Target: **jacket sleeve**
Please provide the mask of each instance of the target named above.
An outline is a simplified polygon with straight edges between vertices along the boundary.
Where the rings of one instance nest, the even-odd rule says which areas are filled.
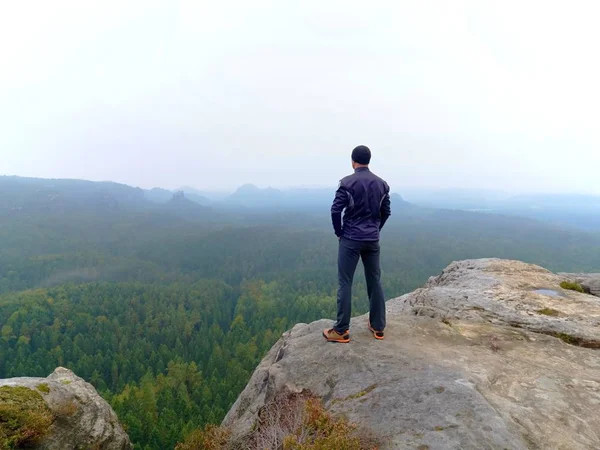
[[[344,209],[348,206],[348,192],[340,181],[340,186],[336,192],[331,211],[332,222],[334,230],[336,236],[341,237],[342,235],[342,213]]]
[[[386,183],[386,192],[383,198],[381,203],[380,214],[380,230],[383,228],[386,222],[391,215],[391,202],[389,192],[389,187]]]

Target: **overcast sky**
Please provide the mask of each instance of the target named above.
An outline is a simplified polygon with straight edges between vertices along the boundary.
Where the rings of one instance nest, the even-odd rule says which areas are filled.
[[[143,187],[191,185],[202,189],[230,189],[247,181],[261,186],[336,185],[338,179],[349,172],[349,153],[355,145],[366,144],[373,150],[372,168],[400,192],[404,186],[486,188],[528,191],[575,191],[600,194],[600,60],[598,56],[600,7],[596,1],[379,1],[147,0],[53,0],[3,2],[0,18],[0,174],[111,180]]]

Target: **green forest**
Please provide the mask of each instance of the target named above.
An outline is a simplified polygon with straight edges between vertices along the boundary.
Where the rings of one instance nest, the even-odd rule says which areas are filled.
[[[219,423],[246,384],[256,365],[284,331],[298,323],[334,317],[336,288],[336,241],[326,207],[293,211],[208,208],[182,201],[156,205],[144,200],[143,193],[136,189],[74,182],[60,187],[0,179],[0,378],[19,376],[47,376],[58,366],[67,367],[92,384],[114,408],[137,450],[171,449],[190,432],[209,423]],[[389,299],[415,289],[454,260],[484,257],[511,258],[536,263],[557,271],[600,271],[600,236],[561,228],[533,220],[467,212],[405,207],[393,210],[392,216],[382,235],[382,262],[385,294]],[[366,312],[368,303],[362,275],[357,271],[353,303],[355,315]]]

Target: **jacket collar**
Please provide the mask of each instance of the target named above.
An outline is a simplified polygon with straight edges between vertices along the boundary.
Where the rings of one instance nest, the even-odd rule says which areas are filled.
[[[365,172],[369,172],[371,170],[367,167],[359,167],[355,169],[355,173],[367,171]]]

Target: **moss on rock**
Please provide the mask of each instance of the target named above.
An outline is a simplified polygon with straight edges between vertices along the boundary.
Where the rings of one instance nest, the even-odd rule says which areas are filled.
[[[50,389],[47,383],[42,383],[37,386],[37,390],[43,393],[48,394],[50,391]]]
[[[52,413],[39,392],[25,387],[2,386],[0,390],[0,450],[6,450],[26,447],[37,442],[46,435],[54,420]]]
[[[549,316],[557,316],[561,313],[559,311],[551,308],[546,308],[543,308],[537,311],[538,314]]]
[[[582,286],[578,283],[576,282],[564,281],[560,283],[560,287],[567,290],[571,290],[582,293],[586,293]]]

